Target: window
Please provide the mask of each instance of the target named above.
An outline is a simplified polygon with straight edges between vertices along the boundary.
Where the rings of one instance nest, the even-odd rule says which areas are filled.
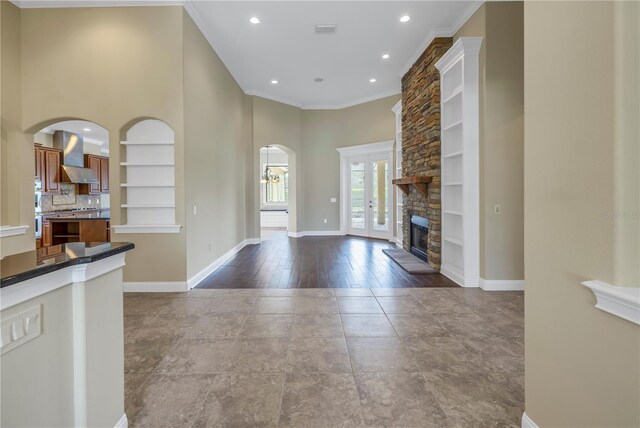
[[[280,165],[269,165],[265,170],[267,177],[267,181],[265,184],[265,203],[288,203],[288,167]]]

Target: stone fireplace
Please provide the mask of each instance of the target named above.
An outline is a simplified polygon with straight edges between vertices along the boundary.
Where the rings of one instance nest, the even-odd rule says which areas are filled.
[[[435,38],[425,51],[402,78],[402,147],[403,177],[416,176],[432,176],[432,182],[428,184],[428,198],[414,188],[403,198],[403,246],[405,250],[411,251],[412,224],[411,219],[413,215],[427,219],[426,238],[426,260],[435,269],[440,270],[441,258],[440,143],[440,76],[435,64],[453,44],[453,38]]]

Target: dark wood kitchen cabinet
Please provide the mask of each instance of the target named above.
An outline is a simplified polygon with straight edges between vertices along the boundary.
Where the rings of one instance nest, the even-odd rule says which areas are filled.
[[[78,188],[79,190],[79,194],[92,194],[109,193],[109,158],[93,155],[84,155],[85,161],[85,167],[94,171],[98,179],[98,183],[86,184],[79,184]]]
[[[42,244],[41,242],[42,247],[47,247],[51,246],[52,238],[51,222],[49,221],[43,221],[42,228]]]
[[[60,192],[60,171],[62,152],[56,149],[41,147],[36,147],[34,152],[35,164],[35,180],[42,182],[42,194],[52,194]]]

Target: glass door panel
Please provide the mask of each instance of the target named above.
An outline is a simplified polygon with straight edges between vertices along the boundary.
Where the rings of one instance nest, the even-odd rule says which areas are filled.
[[[365,221],[365,214],[367,205],[365,202],[365,162],[350,162],[350,169],[350,227],[353,229],[358,229],[365,230],[366,226]]]
[[[370,214],[371,236],[384,238],[391,230],[391,213],[390,209],[391,205],[390,180],[390,159],[385,157],[372,157],[369,163],[370,169],[369,179],[371,180]]]

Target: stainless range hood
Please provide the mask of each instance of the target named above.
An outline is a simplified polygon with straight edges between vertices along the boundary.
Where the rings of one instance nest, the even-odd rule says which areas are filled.
[[[67,182],[81,184],[95,184],[99,183],[97,175],[93,170],[84,167],[83,137],[73,133],[65,131],[56,131],[53,135],[53,147],[62,150],[63,155],[62,170],[62,181]]]

